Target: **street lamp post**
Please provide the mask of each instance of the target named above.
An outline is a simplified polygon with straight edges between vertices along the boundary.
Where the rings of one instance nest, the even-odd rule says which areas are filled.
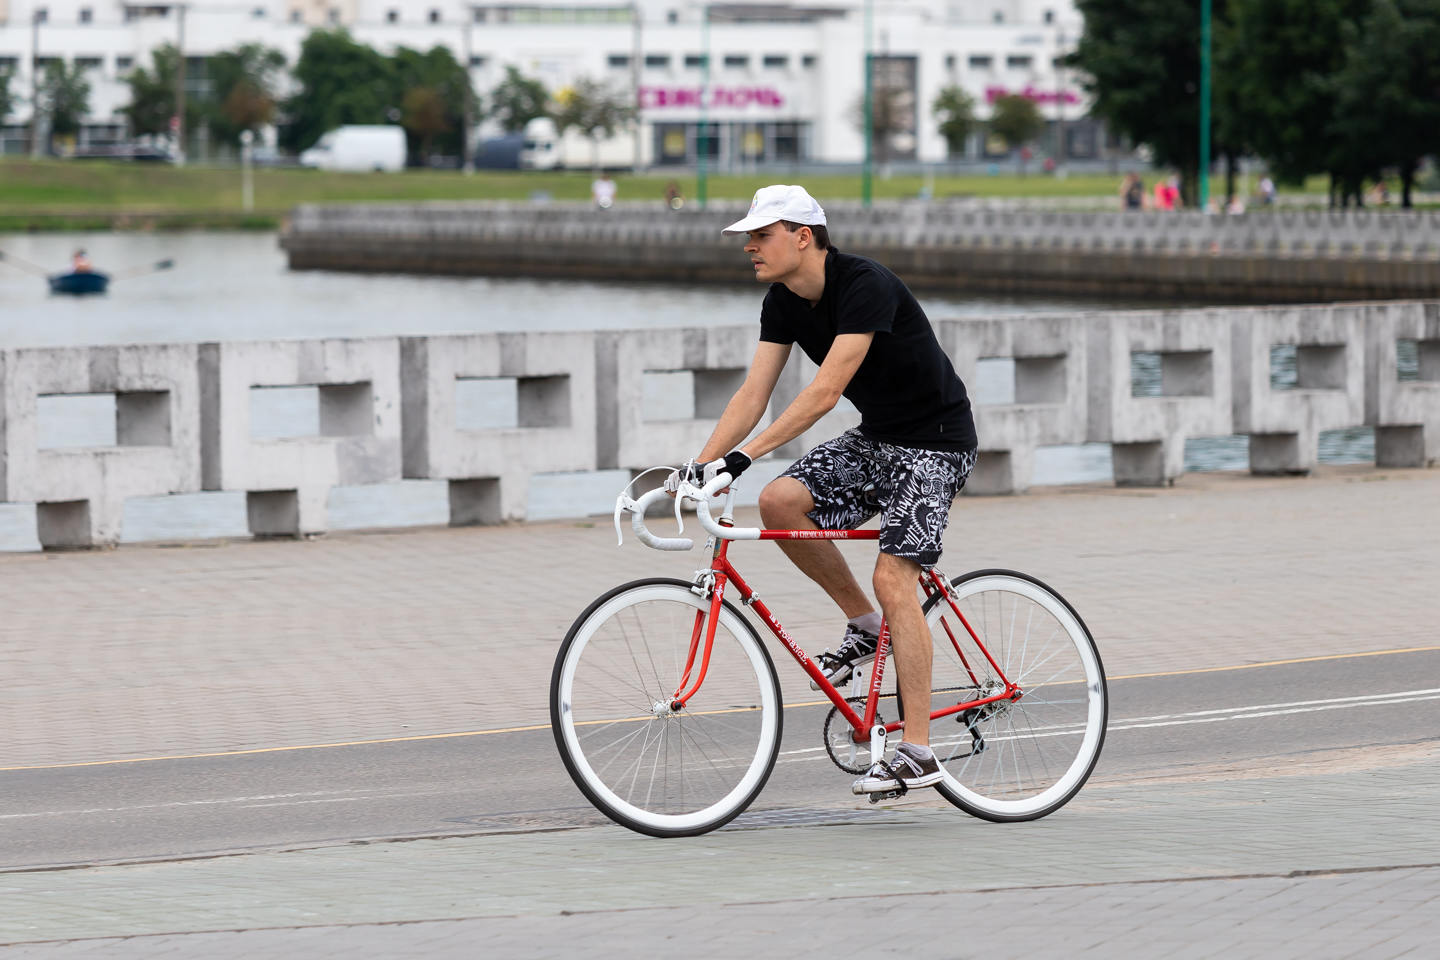
[[[245,213],[253,212],[254,204],[253,173],[253,150],[254,132],[248,129],[240,133],[242,170],[242,208]]]
[[[861,190],[863,207],[871,207],[872,195],[874,79],[874,70],[872,46],[873,0],[866,0],[864,8],[864,93],[863,116],[864,156]]]
[[[473,55],[473,25],[475,18],[475,8],[467,4],[463,9],[463,74],[465,82],[461,124],[462,138],[462,170],[466,175],[474,173],[474,156],[473,133],[471,123],[474,110],[473,84],[471,74]]]
[[[31,157],[41,157],[40,140],[40,117],[38,49],[39,27],[41,20],[41,11],[37,9],[32,11],[31,66],[31,110],[30,137]]]
[[[699,110],[699,123],[697,129],[697,202],[700,210],[705,210],[707,205],[707,176],[708,146],[707,104],[709,92],[710,70],[710,47],[709,36],[710,6],[707,2],[703,7],[702,26],[702,74]]]
[[[637,175],[642,169],[642,142],[643,134],[641,120],[642,103],[641,98],[642,19],[639,3],[631,3],[632,31],[631,79],[634,99],[633,136],[633,170]]]
[[[1211,145],[1210,139],[1211,87],[1211,36],[1212,0],[1201,0],[1201,48],[1199,159],[1198,208],[1203,211],[1209,208],[1209,177]]]
[[[186,71],[185,42],[185,21],[186,5],[182,3],[173,6],[177,13],[177,64],[175,80],[175,95],[176,111],[173,123],[176,141],[176,153],[175,160],[176,166],[184,166],[186,157],[185,149]]]

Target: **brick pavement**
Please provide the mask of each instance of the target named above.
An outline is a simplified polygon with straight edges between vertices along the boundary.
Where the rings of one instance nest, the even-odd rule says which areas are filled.
[[[0,708],[0,768],[394,737],[546,723],[546,687],[554,649],[574,616],[598,593],[623,580],[650,575],[688,576],[704,559],[701,551],[666,555],[630,541],[617,550],[607,518],[576,522],[336,535],[312,542],[214,542],[122,548],[113,552],[0,556],[0,660],[9,681]],[[1440,563],[1440,471],[1380,471],[1367,467],[1330,467],[1306,479],[1265,479],[1233,474],[1193,474],[1169,490],[1125,490],[1096,486],[1051,488],[1017,498],[965,498],[954,509],[943,567],[951,572],[992,565],[1024,569],[1050,582],[1074,603],[1093,629],[1111,676],[1335,653],[1429,645],[1436,641],[1433,572]],[[833,645],[837,618],[826,600],[768,544],[741,544],[737,560],[804,648]],[[787,696],[809,698],[798,669],[781,664]],[[844,548],[859,570],[868,570],[874,546],[855,543]]]

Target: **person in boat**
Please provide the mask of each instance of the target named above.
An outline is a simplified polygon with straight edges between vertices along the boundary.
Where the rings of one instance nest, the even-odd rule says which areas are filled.
[[[72,273],[88,273],[93,271],[93,266],[84,249],[76,249],[72,256]]]

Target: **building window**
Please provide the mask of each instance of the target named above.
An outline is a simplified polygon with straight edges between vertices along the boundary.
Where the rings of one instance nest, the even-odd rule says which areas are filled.
[[[667,12],[667,23],[672,24],[676,24],[679,19],[678,12],[675,10],[671,10]]]
[[[0,56],[0,74],[13,74],[18,70],[19,57]]]
[[[386,11],[386,22],[391,24],[399,22],[400,11],[393,8]]]
[[[115,69],[117,74],[122,74],[129,71],[133,68],[133,56],[116,56],[115,63]]]
[[[653,69],[667,69],[670,65],[670,58],[668,54],[646,54],[644,62],[645,67]]]
[[[60,58],[49,56],[36,57],[34,62],[37,70],[43,72],[49,69],[52,64],[59,64],[64,61]]]
[[[990,70],[993,66],[993,57],[989,55],[970,55],[968,59],[968,65],[971,70]]]
[[[688,69],[702,69],[706,64],[706,56],[702,54],[687,54],[684,58],[684,66]]]
[[[33,22],[41,24],[44,24],[48,22],[48,8],[40,7],[33,10]]]
[[[1003,11],[995,10],[992,17],[994,23],[999,24],[1004,23],[1005,16]]]
[[[762,63],[765,68],[786,69],[789,65],[789,59],[788,55],[772,55],[763,55]]]
[[[956,64],[956,58],[954,54],[947,54],[944,59],[944,66],[947,71],[954,71]]]
[[[442,18],[440,9],[430,9],[428,16],[428,21],[431,23],[440,23]]]
[[[99,70],[103,65],[103,58],[99,57],[76,57],[74,61],[74,65],[77,70]]]
[[[482,55],[470,55],[469,64],[472,69],[480,69],[485,67],[488,61],[486,57]]]
[[[1033,62],[1033,58],[1029,55],[1009,55],[1006,59],[1006,66],[1010,69],[1031,69]]]
[[[264,19],[267,15],[266,9],[262,7],[255,7],[252,11],[252,19]]]
[[[473,22],[478,23],[483,23],[487,22],[488,14],[488,10],[481,8],[476,8],[472,10],[473,16]]]
[[[749,67],[749,56],[745,54],[730,54],[724,56],[724,66],[728,68],[738,68],[743,69]]]
[[[93,22],[93,12],[91,8],[86,7],[80,9],[78,12],[78,22],[82,24],[89,24]]]
[[[802,67],[808,69],[814,68],[818,62],[817,56],[813,54],[807,54],[802,56]]]
[[[1048,9],[1044,11],[1043,18],[1043,22],[1046,24],[1053,24],[1054,20],[1054,11]]]
[[[336,8],[330,8],[327,12],[327,19],[330,24],[340,24],[340,10]]]
[[[625,54],[610,54],[607,58],[608,67],[619,69],[629,68],[631,61],[630,55]]]
[[[295,9],[290,12],[289,21],[296,24],[301,23],[302,17],[302,11]]]

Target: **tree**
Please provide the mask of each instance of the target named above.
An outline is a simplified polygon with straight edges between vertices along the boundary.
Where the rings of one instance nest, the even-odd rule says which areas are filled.
[[[913,131],[914,109],[914,98],[912,92],[895,86],[877,82],[871,88],[871,145],[873,161],[884,170],[891,157],[891,147],[896,137]],[[865,100],[862,93],[851,109],[852,122],[863,134],[865,123]]]
[[[945,138],[949,153],[953,156],[962,156],[969,136],[977,126],[974,99],[960,87],[952,85],[941,90],[932,105],[932,113],[939,121],[939,132]]]
[[[561,133],[570,128],[577,129],[590,140],[592,148],[592,167],[599,169],[599,143],[601,139],[610,137],[618,130],[627,126],[635,118],[635,110],[628,93],[617,93],[604,84],[583,76],[570,86],[556,93],[557,108],[554,113],[555,124]]]
[[[1353,150],[1346,147],[1332,122],[1337,101],[1336,77],[1344,65],[1346,24],[1357,24],[1369,10],[1372,0],[1228,0],[1228,14],[1233,23],[1233,80],[1238,108],[1242,111],[1250,147],[1265,160],[1278,180],[1297,183],[1309,174],[1327,172],[1332,176],[1332,197],[1359,199],[1367,165]]]
[[[393,58],[396,89],[395,98],[401,105],[401,123],[405,127],[412,157],[426,157],[436,149],[454,156],[463,152],[462,136],[473,108],[474,96],[468,73],[445,46],[436,46],[426,53],[400,46]]]
[[[526,77],[513,66],[507,65],[505,77],[488,95],[489,106],[486,115],[498,121],[507,133],[521,132],[532,119],[546,116],[549,96],[542,82],[536,79]]]
[[[257,130],[273,121],[276,111],[276,89],[279,71],[285,67],[285,57],[280,51],[257,44],[244,44],[233,50],[221,52],[209,58],[208,69],[213,85],[213,96],[203,104],[212,136],[217,143],[238,146],[241,132]]]
[[[8,70],[0,70],[0,122],[4,122],[14,107],[15,102],[10,90],[10,82],[13,74]]]
[[[328,131],[345,124],[386,124],[401,118],[394,63],[369,46],[353,40],[344,29],[332,31],[313,31],[304,39],[293,76],[300,89],[286,101],[279,142],[287,148],[298,151],[310,148]]]
[[[1014,94],[997,97],[992,104],[992,113],[989,125],[991,131],[999,135],[1012,147],[1021,148],[1021,170],[1024,170],[1024,147],[1035,139],[1044,129],[1045,122],[1034,102],[1025,96]]]
[[[1085,33],[1065,64],[1082,72],[1084,87],[1093,99],[1092,113],[1106,120],[1111,128],[1138,144],[1148,145],[1156,162],[1179,171],[1183,201],[1192,205],[1196,202],[1199,165],[1200,0],[1077,0],[1077,7],[1085,20]],[[1213,6],[1216,23],[1224,21],[1234,0],[1215,0]]]
[[[91,88],[84,75],[84,69],[77,66],[68,66],[63,59],[54,59],[48,63],[38,89],[39,106],[49,116],[49,133],[52,140],[56,136],[75,136],[80,130],[84,116],[88,113]]]
[[[170,44],[165,44],[151,51],[151,70],[138,65],[124,78],[130,88],[131,100],[121,111],[129,119],[132,135],[169,136],[170,122],[176,111],[174,82],[178,66],[177,48]],[[192,98],[187,98],[185,124],[185,130],[199,129],[205,105]]]
[[[1377,176],[1385,166],[1397,166],[1402,184],[1402,207],[1411,208],[1415,175],[1424,156],[1440,153],[1440,0],[1375,0],[1373,8],[1358,24],[1345,24],[1345,62],[1335,79],[1336,98],[1331,130],[1343,155],[1350,161],[1345,166],[1368,168]]]

